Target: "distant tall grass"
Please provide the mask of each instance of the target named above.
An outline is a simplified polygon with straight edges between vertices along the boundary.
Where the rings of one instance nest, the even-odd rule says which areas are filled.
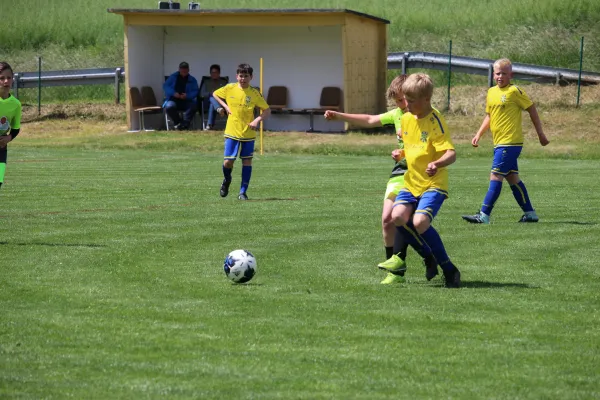
[[[200,5],[205,8],[347,8],[381,17],[391,21],[389,28],[389,51],[416,51],[447,52],[449,39],[453,41],[453,54],[489,58],[509,57],[518,62],[573,68],[579,67],[579,42],[581,36],[585,36],[584,69],[600,72],[600,0],[506,0],[502,2],[486,0],[406,0],[402,2],[387,0],[367,2],[354,0],[203,0]],[[31,71],[37,69],[36,56],[42,55],[45,69],[53,69],[119,66],[123,64],[123,22],[121,17],[107,12],[107,8],[156,8],[155,0],[97,0],[93,2],[86,0],[29,0],[21,1],[1,0],[11,3],[10,7],[2,7],[3,23],[0,55],[10,61],[18,71]],[[472,81],[470,77],[457,77],[456,83]],[[188,1],[181,1],[184,8]]]

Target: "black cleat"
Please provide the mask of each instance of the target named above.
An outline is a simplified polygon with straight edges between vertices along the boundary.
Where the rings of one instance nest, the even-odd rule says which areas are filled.
[[[226,181],[228,180],[224,179],[221,186],[220,191],[220,196],[223,197],[227,197],[229,189],[229,187],[231,183],[231,181]]]
[[[248,195],[247,197],[246,193],[240,193],[238,197],[239,200],[248,200]]]
[[[479,212],[479,213],[472,215],[463,215],[462,218],[466,221],[470,223],[477,224],[490,224],[489,217],[488,217]]]
[[[431,253],[428,257],[423,260],[426,269],[425,276],[428,281],[432,280],[433,278],[439,274],[437,266],[437,262],[435,258]]]
[[[460,271],[456,268],[452,269],[454,270],[448,271],[444,270],[445,286],[447,288],[460,288],[461,284],[461,276]]]
[[[537,215],[536,214],[530,215],[532,214],[524,214],[518,222],[523,223],[535,223],[539,221],[539,219]]]

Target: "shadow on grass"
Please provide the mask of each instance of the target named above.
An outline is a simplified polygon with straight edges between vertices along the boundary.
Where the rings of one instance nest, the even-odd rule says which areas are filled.
[[[0,245],[28,246],[37,246],[60,247],[75,247],[96,248],[100,248],[107,247],[106,245],[90,244],[80,244],[76,243],[72,244],[64,243],[57,243],[35,242],[15,242],[13,243],[4,241],[0,241]]]
[[[264,284],[260,283],[252,283],[248,282],[244,283],[237,283],[233,282],[232,281],[231,286],[241,287],[254,286],[264,286]]]
[[[533,289],[538,289],[540,286],[534,286],[527,284],[523,283],[503,282],[476,281],[462,281],[461,286],[463,288],[469,288],[478,289],[483,288],[483,289],[506,288],[510,288]]]
[[[598,225],[598,223],[594,222],[571,221],[570,221],[545,221],[542,223],[547,224],[562,224],[581,225]]]

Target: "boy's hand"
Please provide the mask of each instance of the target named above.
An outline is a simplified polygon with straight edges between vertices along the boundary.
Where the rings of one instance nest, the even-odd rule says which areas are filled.
[[[397,162],[398,162],[404,158],[405,154],[403,149],[394,149],[391,154],[392,158]]]
[[[180,95],[180,99],[186,100],[185,99],[187,98],[187,94],[185,93],[181,93]]]
[[[545,146],[549,144],[550,143],[546,136],[542,133],[543,134],[538,135],[539,141],[542,146]]]
[[[471,142],[473,147],[478,147],[478,144],[481,137],[480,135],[475,135],[472,140],[472,142]]]
[[[259,126],[260,121],[255,120],[253,121],[248,124],[251,128],[256,130]]]
[[[430,162],[432,163],[429,163],[426,169],[426,173],[430,176],[434,176],[437,172],[438,167],[437,166],[434,162]]]
[[[325,119],[328,120],[336,120],[337,118],[337,112],[329,110],[326,110],[324,114]]]

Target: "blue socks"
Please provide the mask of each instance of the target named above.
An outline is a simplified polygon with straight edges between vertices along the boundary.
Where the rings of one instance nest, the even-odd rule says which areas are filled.
[[[431,250],[436,260],[440,266],[444,271],[452,271],[456,268],[449,258],[447,254],[441,238],[436,230],[431,225],[426,231],[421,234],[422,238],[431,246]]]
[[[240,191],[240,193],[244,193],[247,191],[251,177],[252,171],[252,166],[242,166],[242,181]]]
[[[481,208],[481,212],[489,216],[491,213],[495,203],[500,195],[502,188],[502,181],[497,181],[491,180],[489,186],[488,191],[485,197]]]
[[[521,208],[525,212],[530,212],[534,211],[528,195],[528,193],[524,184],[521,180],[515,185],[510,185],[515,199]]]

